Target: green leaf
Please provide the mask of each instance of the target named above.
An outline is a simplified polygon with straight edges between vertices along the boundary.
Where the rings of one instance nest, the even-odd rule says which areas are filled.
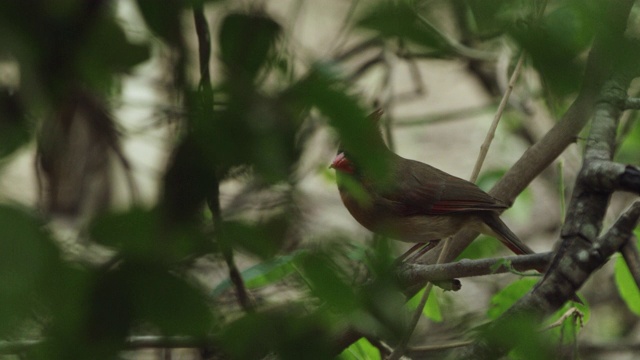
[[[352,344],[339,355],[337,359],[344,360],[382,360],[379,350],[370,343],[367,339],[363,337],[357,341]]]
[[[424,308],[423,311],[423,315],[435,322],[442,322],[443,319],[439,303],[438,298],[441,292],[434,288],[432,288]],[[407,302],[408,307],[413,310],[417,309],[420,301],[424,293],[425,289],[422,289]]]
[[[11,154],[20,147],[29,141],[30,134],[24,114],[18,93],[9,91],[5,89],[0,89],[0,160],[5,157]]]
[[[202,292],[190,285],[184,280],[174,276],[161,267],[142,263],[127,263],[120,271],[127,287],[127,294],[130,294],[130,298],[136,319],[156,325],[166,335],[181,335],[204,336],[211,330],[214,324],[213,313],[207,304],[207,300]]]
[[[614,270],[615,283],[622,298],[632,312],[640,317],[640,290],[635,282],[623,257],[619,256],[616,260]]]
[[[26,317],[31,315],[36,302],[41,300],[42,291],[51,283],[49,276],[56,273],[59,255],[51,240],[42,229],[42,224],[31,215],[26,212],[4,205],[0,205],[0,266],[0,321],[0,335],[4,336],[17,327]]]
[[[352,286],[347,283],[343,277],[340,270],[325,256],[321,254],[311,254],[311,253],[299,258],[296,263],[302,270],[302,274],[307,281],[313,294],[331,306],[335,310],[342,313],[350,313],[358,308],[358,303]]]
[[[238,221],[228,221],[223,224],[224,229],[223,233],[227,241],[234,246],[245,250],[262,258],[272,258],[282,248],[286,239],[286,233],[289,229],[289,218],[286,214],[264,221],[250,224]]]
[[[555,358],[555,353],[556,349],[552,341],[550,341],[547,334],[543,333],[538,330],[539,325],[534,316],[528,314],[511,318],[505,320],[501,328],[494,328],[490,336],[497,346],[505,346],[513,349],[509,354],[509,358],[523,360],[543,360]]]
[[[245,14],[233,13],[228,15],[223,19],[219,36],[219,42],[222,61],[232,73],[240,76],[245,80],[253,79],[266,62],[268,56],[281,32],[281,28],[279,24],[269,17],[263,14]]]
[[[245,286],[250,289],[262,287],[276,282],[296,271],[294,263],[298,258],[305,255],[305,251],[300,250],[288,255],[277,257],[253,266],[241,272],[241,275],[244,281]],[[218,297],[225,291],[232,287],[231,281],[227,278],[220,283],[212,292],[212,297]]]
[[[90,234],[93,240],[101,244],[118,249],[126,257],[133,259],[164,262],[174,262],[194,254],[212,250],[210,242],[197,226],[189,223],[184,224],[178,223],[170,225],[161,223],[160,212],[156,209],[133,208],[125,212],[104,214],[92,222],[89,229]]]
[[[486,315],[491,319],[495,320],[497,318],[528,292],[529,292],[538,281],[538,279],[525,277],[517,280],[504,288],[492,297],[489,308]]]
[[[120,25],[111,17],[101,17],[91,28],[84,38],[76,58],[76,66],[84,80],[94,88],[109,91],[115,74],[128,72],[133,67],[149,59],[150,55],[150,50],[147,44],[134,44],[129,41]]]
[[[447,43],[437,31],[423,22],[416,10],[405,1],[393,2],[384,1],[374,8],[367,14],[357,22],[358,26],[376,31],[378,35],[384,38],[398,38],[407,40],[422,46],[444,50],[448,48]]]
[[[182,1],[176,0],[165,0],[160,4],[154,0],[137,0],[138,7],[147,25],[151,31],[172,45],[180,43],[180,18],[184,5]]]
[[[330,336],[327,332],[327,325],[322,317],[314,315],[308,315],[291,306],[287,306],[283,311],[260,312],[248,314],[226,326],[220,337],[220,345],[229,354],[232,359],[262,359],[269,353],[276,353],[278,359],[287,360],[296,360],[303,359],[316,360],[332,359]]]
[[[499,249],[505,247],[496,239],[485,235],[481,235],[476,239],[458,256],[456,260],[467,259],[481,259],[490,257],[496,254],[499,250]]]
[[[619,149],[616,153],[616,161],[629,164],[640,165],[640,160],[637,155],[640,153],[640,126],[633,126],[624,138],[618,140],[623,140]],[[628,121],[636,124],[640,123],[640,114],[637,112],[633,112],[633,114]]]
[[[501,0],[469,0],[464,2],[468,7],[468,21],[476,34],[481,38],[485,38],[490,36],[494,37],[500,35],[508,25],[514,21],[515,14],[511,11],[508,11],[511,7],[519,9],[520,2]]]
[[[554,96],[566,96],[576,92],[581,83],[584,64],[580,55],[591,41],[593,34],[593,30],[597,25],[596,19],[600,18],[596,10],[585,7],[583,1],[568,1],[545,16],[540,22],[522,23],[512,28],[511,34],[527,52],[530,56],[536,69],[540,72],[547,87]]]
[[[366,172],[383,183],[389,177],[388,167],[384,155],[386,150],[376,121],[372,121],[367,115],[371,111],[365,111],[359,104],[356,98],[348,94],[349,90],[344,81],[339,78],[331,65],[318,63],[307,76],[289,89],[283,98],[293,103],[298,103],[300,108],[316,107],[329,118],[330,124],[338,133],[340,137],[342,150],[348,151],[351,158]]]

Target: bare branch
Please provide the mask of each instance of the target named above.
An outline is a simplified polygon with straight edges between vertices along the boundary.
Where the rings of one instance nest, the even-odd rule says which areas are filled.
[[[218,242],[229,270],[229,276],[235,288],[238,300],[243,309],[248,312],[253,311],[254,307],[253,301],[246,288],[242,277],[234,259],[233,250],[222,232],[222,219],[219,194],[219,177],[215,175],[215,181],[211,185],[211,189],[207,197],[207,203],[212,214],[216,239]],[[201,111],[205,112],[207,118],[214,119],[213,108],[213,92],[211,82],[209,66],[211,51],[209,25],[204,14],[202,3],[195,2],[193,10],[194,18],[199,47],[200,77],[199,95],[200,101]]]
[[[626,191],[640,194],[640,168],[634,166],[622,164],[606,160],[595,160],[588,163],[583,167],[582,171],[584,178],[583,183],[594,191],[606,192],[621,191]]]
[[[487,133],[485,140],[481,146],[476,163],[472,172],[470,179],[471,182],[475,182],[477,179],[489,149],[491,143],[494,137],[496,130],[515,84],[516,81],[520,73],[525,56],[524,51],[519,57],[517,63],[509,81],[509,83],[500,103],[490,128]]]
[[[397,275],[401,284],[407,287],[419,286],[428,281],[440,281],[460,278],[482,276],[509,272],[514,269],[518,271],[532,270],[541,267],[545,267],[551,261],[552,252],[541,253],[528,255],[512,256],[501,258],[470,260],[465,259],[455,262],[432,265],[412,264],[405,264],[398,270]]]

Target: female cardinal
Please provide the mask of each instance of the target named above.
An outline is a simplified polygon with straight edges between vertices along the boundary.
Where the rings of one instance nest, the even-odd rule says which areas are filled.
[[[526,245],[503,223],[498,214],[507,206],[483,191],[473,183],[446,173],[431,166],[420,162],[403,158],[389,150],[379,134],[380,138],[375,140],[373,145],[383,147],[381,163],[386,165],[384,179],[373,176],[349,156],[348,152],[340,149],[330,167],[336,170],[337,182],[342,201],[352,216],[362,225],[370,231],[406,242],[423,243],[433,240],[444,239],[455,234],[464,228],[474,230],[497,238],[517,255],[535,253]],[[376,122],[383,113],[379,110],[368,116]]]

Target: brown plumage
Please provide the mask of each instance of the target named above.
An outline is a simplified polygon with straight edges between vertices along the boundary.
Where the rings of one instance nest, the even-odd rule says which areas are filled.
[[[386,166],[387,177],[383,180],[379,180],[369,175],[351,159],[344,150],[340,150],[331,165],[336,171],[338,186],[343,203],[354,218],[367,229],[401,241],[417,243],[446,238],[455,234],[464,228],[474,230],[497,238],[516,254],[530,254],[535,253],[517,237],[499,218],[499,212],[508,207],[469,181],[453,176],[424,163],[403,158],[391,151],[383,145],[385,149],[382,161]],[[382,114],[378,111],[370,116],[375,119]]]

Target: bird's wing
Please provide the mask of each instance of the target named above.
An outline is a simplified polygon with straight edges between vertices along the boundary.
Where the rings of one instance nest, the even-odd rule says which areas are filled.
[[[403,159],[397,163],[399,168],[395,172],[393,185],[380,192],[381,199],[397,213],[404,216],[421,215],[440,215],[464,212],[488,210],[499,210],[507,207],[472,183],[468,181],[455,177],[423,163],[411,160]]]

